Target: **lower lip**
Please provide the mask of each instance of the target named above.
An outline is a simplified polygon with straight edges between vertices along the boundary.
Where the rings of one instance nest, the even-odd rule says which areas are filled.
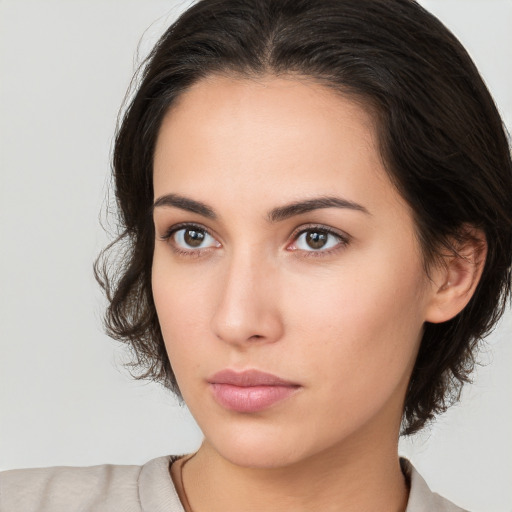
[[[224,408],[238,412],[249,413],[260,411],[266,409],[279,402],[291,396],[297,392],[299,386],[264,385],[260,386],[244,386],[244,387],[227,384],[210,383],[210,387],[213,393],[215,400]]]

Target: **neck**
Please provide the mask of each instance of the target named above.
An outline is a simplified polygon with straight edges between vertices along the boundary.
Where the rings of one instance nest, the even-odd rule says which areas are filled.
[[[312,510],[354,512],[377,510],[384,512],[403,512],[406,507],[408,492],[406,483],[400,468],[397,450],[397,436],[392,442],[364,436],[356,440],[347,440],[342,444],[293,464],[277,468],[251,468],[238,466],[223,458],[206,440],[195,456],[188,461],[183,468],[183,482],[192,512],[252,512],[264,510],[270,512],[308,512]]]

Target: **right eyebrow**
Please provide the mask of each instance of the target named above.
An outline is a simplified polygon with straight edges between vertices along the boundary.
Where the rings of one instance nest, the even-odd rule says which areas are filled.
[[[217,215],[215,213],[210,207],[203,203],[198,201],[175,194],[166,194],[155,200],[152,207],[152,211],[160,207],[173,207],[201,215],[210,219],[216,219]]]

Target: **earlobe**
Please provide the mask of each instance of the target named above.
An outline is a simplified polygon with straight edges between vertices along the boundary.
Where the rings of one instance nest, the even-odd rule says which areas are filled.
[[[432,323],[440,323],[450,320],[463,310],[473,295],[480,280],[485,263],[487,251],[487,244],[485,234],[481,230],[471,227],[465,229],[465,240],[454,245],[455,250],[449,255],[443,256],[443,260],[439,263],[432,276],[432,294],[425,320]]]

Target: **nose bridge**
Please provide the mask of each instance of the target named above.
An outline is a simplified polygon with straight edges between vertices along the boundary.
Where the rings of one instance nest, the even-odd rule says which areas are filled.
[[[279,310],[277,281],[277,269],[275,263],[269,258],[253,247],[246,245],[226,257],[226,268],[220,288],[217,306],[212,321],[212,328],[217,337],[229,343],[243,344],[249,341],[276,341],[282,335],[282,321]]]

